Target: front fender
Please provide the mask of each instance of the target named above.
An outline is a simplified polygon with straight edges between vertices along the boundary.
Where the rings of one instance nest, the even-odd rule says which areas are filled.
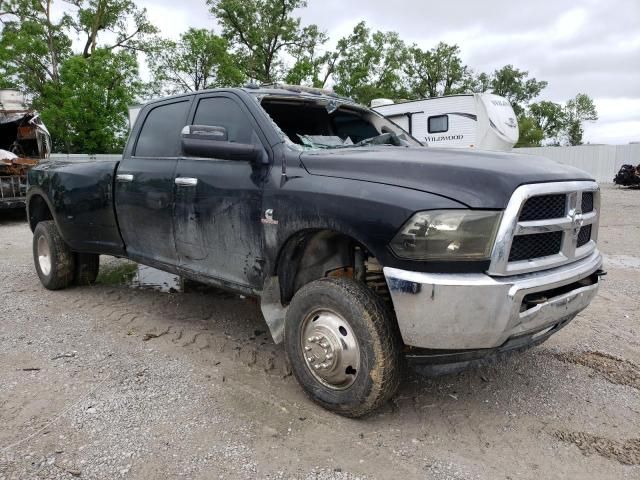
[[[352,238],[361,244],[385,266],[416,270],[434,268],[424,262],[416,262],[399,259],[391,251],[388,246],[395,235],[412,214],[421,210],[466,208],[462,204],[441,196],[410,189],[363,181],[310,175],[302,167],[289,167],[287,173],[289,180],[279,185],[270,184],[265,190],[263,200],[263,222],[265,249],[265,273],[274,275],[277,264],[277,260],[283,247],[290,238],[306,230],[331,230]]]

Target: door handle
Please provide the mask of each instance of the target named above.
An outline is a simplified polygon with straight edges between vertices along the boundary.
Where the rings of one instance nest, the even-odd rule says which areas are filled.
[[[198,178],[184,177],[179,177],[175,178],[175,184],[181,186],[196,186],[198,182]]]
[[[119,182],[132,182],[134,178],[135,177],[131,174],[117,174],[116,176],[116,180]]]

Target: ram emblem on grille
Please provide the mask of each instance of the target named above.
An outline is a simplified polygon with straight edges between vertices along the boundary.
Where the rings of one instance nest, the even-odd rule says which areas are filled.
[[[584,220],[581,209],[570,209],[569,215],[571,219],[571,228],[574,241],[577,240],[581,229],[584,223]]]

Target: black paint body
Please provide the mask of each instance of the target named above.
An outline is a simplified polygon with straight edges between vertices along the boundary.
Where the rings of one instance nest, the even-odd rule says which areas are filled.
[[[415,211],[437,209],[504,209],[513,191],[522,184],[555,181],[592,180],[585,172],[538,157],[511,153],[495,153],[420,147],[375,146],[303,152],[288,145],[255,98],[257,93],[271,94],[275,90],[232,89],[206,92],[152,102],[141,109],[121,161],[44,163],[29,172],[28,203],[38,196],[46,202],[65,241],[76,251],[118,255],[198,280],[260,295],[265,280],[276,273],[278,258],[286,242],[304,230],[329,229],[349,236],[363,245],[384,265],[413,271],[478,272],[486,270],[489,262],[421,262],[398,259],[389,249],[389,242]],[[198,99],[209,96],[225,96],[238,104],[258,136],[265,155],[260,162],[187,157],[142,158],[133,154],[146,114],[155,107],[177,99],[191,102],[185,125],[192,123]],[[176,177],[198,178],[195,188],[175,185]],[[131,183],[116,182],[116,174],[134,175]]]

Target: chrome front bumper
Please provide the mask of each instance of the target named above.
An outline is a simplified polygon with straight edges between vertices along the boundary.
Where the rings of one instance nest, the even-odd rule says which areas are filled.
[[[570,319],[589,305],[597,292],[599,284],[598,279],[588,280],[602,267],[602,257],[596,249],[589,257],[568,265],[545,271],[505,277],[492,277],[485,274],[454,274],[420,273],[385,267],[384,272],[391,295],[397,319],[404,343],[411,346],[432,349],[481,349],[498,347],[513,337],[539,331]],[[536,297],[534,304],[524,300],[527,295],[531,298]]]

